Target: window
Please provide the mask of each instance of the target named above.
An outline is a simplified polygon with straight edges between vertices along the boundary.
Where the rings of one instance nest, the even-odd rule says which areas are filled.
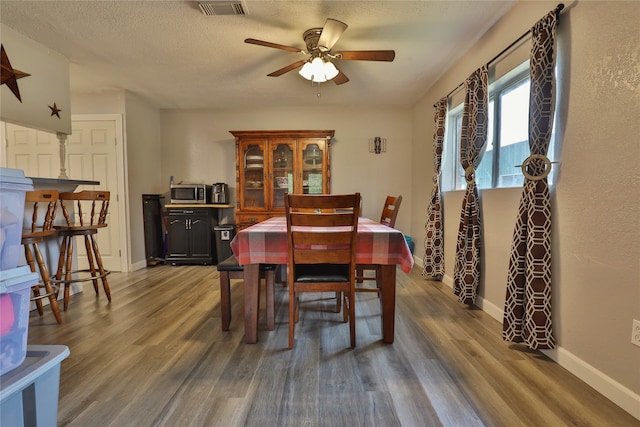
[[[479,188],[520,187],[524,181],[520,165],[530,154],[528,139],[528,125],[530,78],[529,73],[529,61],[527,61],[489,85],[488,104],[488,128],[486,149],[476,172],[476,183]],[[442,189],[446,191],[466,188],[464,173],[460,164],[460,137],[463,109],[462,103],[450,109],[447,115],[445,146],[442,168]],[[552,135],[549,157],[554,152]]]

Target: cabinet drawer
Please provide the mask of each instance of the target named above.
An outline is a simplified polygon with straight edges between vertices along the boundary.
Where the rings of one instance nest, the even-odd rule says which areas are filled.
[[[212,215],[211,209],[207,208],[195,207],[193,208],[167,208],[166,211],[168,215],[188,215],[207,216]]]
[[[236,214],[236,222],[238,229],[242,229],[263,221],[271,217],[273,215],[265,214],[261,214],[244,213],[240,214]]]

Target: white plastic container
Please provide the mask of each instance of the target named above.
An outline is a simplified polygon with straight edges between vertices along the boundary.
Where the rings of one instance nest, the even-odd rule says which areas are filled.
[[[68,347],[60,345],[49,346],[39,345],[29,345],[27,349],[27,354],[24,362],[16,369],[0,378],[0,425],[13,427],[36,426],[57,426],[60,373],[61,362],[70,354]]]
[[[14,268],[18,265],[20,258],[22,229],[23,225],[25,202],[25,192],[33,190],[33,184],[31,179],[24,176],[24,172],[18,169],[0,168],[0,270],[6,270]]]
[[[25,358],[26,354],[29,320],[30,288],[38,283],[38,274],[31,272],[28,265],[7,270],[0,271],[0,376],[20,366]]]

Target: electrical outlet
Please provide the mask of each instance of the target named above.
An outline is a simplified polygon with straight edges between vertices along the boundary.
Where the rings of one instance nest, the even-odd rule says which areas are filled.
[[[640,320],[633,319],[632,335],[631,340],[632,344],[633,344],[640,347]]]

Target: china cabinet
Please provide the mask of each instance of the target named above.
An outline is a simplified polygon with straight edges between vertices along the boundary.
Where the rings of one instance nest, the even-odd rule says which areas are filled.
[[[271,217],[284,215],[284,195],[288,193],[303,194],[330,194],[330,143],[334,134],[334,130],[300,130],[294,131],[270,130],[268,131],[230,131],[236,142],[236,174],[237,204],[235,213],[237,228],[241,229]]]

